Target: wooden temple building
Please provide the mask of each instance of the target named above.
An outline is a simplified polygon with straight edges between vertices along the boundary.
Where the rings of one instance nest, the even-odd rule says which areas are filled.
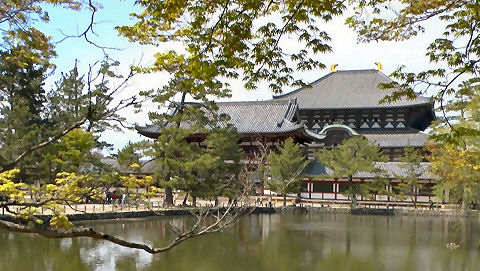
[[[310,84],[308,88],[301,88],[282,95],[274,96],[272,100],[264,101],[226,102],[218,103],[220,113],[228,114],[231,118],[230,122],[242,136],[240,144],[248,157],[255,151],[259,143],[275,145],[290,136],[305,147],[306,155],[311,161],[304,172],[307,177],[300,197],[311,199],[347,200],[342,193],[347,187],[347,179],[330,179],[324,177],[331,174],[330,170],[314,160],[314,152],[320,148],[334,148],[347,138],[359,136],[365,137],[371,142],[379,145],[384,154],[390,158],[388,162],[377,163],[377,167],[381,168],[391,180],[389,189],[394,189],[396,178],[406,172],[399,159],[403,156],[405,147],[423,148],[429,136],[423,132],[435,118],[433,99],[419,96],[414,99],[403,98],[391,103],[379,103],[381,99],[393,93],[394,89],[381,89],[378,84],[391,82],[391,79],[380,71],[373,70],[341,70],[332,72]],[[435,183],[427,169],[429,162],[423,162],[419,171],[423,173],[419,177],[425,186],[414,198],[419,202],[428,202],[431,198],[431,188]],[[159,127],[152,126],[136,127],[138,133],[151,138],[158,138],[160,131]],[[367,182],[375,177],[372,173],[360,172],[354,176],[354,182]],[[387,196],[377,195],[374,200],[383,201],[395,200]]]

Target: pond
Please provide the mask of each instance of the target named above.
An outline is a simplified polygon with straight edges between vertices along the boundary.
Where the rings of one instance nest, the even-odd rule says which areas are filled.
[[[29,234],[22,234],[0,231],[0,270],[72,270],[200,270],[276,270],[419,270],[423,271],[462,270],[480,270],[480,224],[478,219],[464,219],[447,217],[381,216],[355,216],[340,214],[276,214],[274,215],[251,215],[243,218],[235,225],[221,233],[213,234],[189,240],[167,253],[159,255],[151,255],[143,251],[124,248],[104,241],[96,241],[88,238],[66,239],[47,239]],[[145,219],[87,222],[98,230],[115,234],[132,241],[152,243],[164,245],[175,236],[170,229],[172,223],[180,223],[186,219],[179,217],[162,217]],[[448,242],[458,244],[458,249],[447,249]]]

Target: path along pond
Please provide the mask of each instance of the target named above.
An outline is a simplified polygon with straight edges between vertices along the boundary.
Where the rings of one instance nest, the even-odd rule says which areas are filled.
[[[107,242],[84,238],[72,239],[47,239],[34,235],[0,231],[0,271],[13,270],[71,270],[186,270],[190,271],[241,270],[251,271],[256,270],[406,270],[411,271],[480,270],[480,223],[478,219],[469,218],[405,216],[355,216],[343,214],[317,214],[290,214],[252,215],[244,217],[236,224],[222,232],[189,240],[165,254],[151,255],[143,251],[124,248]],[[84,222],[100,231],[118,235],[129,240],[165,246],[175,236],[171,229],[172,225],[182,225],[189,218],[183,217],[158,217],[145,219]]]

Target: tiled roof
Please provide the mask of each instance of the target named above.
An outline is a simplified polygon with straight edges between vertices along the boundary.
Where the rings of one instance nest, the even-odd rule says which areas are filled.
[[[327,174],[326,167],[322,164],[316,160],[310,160],[309,164],[308,164],[302,172],[302,174],[306,175],[307,176],[316,176],[325,175]]]
[[[394,179],[399,177],[396,176],[407,177],[406,163],[402,162],[376,162],[376,168],[381,169],[379,170],[385,171],[383,177]],[[419,179],[435,179],[434,175],[430,173],[429,166],[430,163],[426,162],[422,162],[415,171],[419,174]],[[375,174],[368,172],[359,172],[354,175],[355,178],[374,178]],[[331,173],[331,169],[327,169],[327,172]]]
[[[376,167],[385,173],[379,174],[379,175],[385,178],[389,178],[394,179],[399,177],[407,177],[406,163],[402,162],[376,162]],[[333,176],[333,171],[329,168],[326,167],[318,161],[312,160],[308,166],[304,169],[303,174],[310,177],[319,176]],[[419,179],[429,180],[436,178],[431,173],[429,169],[429,162],[422,162],[416,171],[420,174]],[[371,179],[375,177],[375,174],[370,172],[357,172],[354,176],[354,178],[362,178]]]
[[[380,89],[379,84],[384,83],[388,83],[392,81],[389,77],[377,70],[339,70],[339,71],[331,73],[317,80],[310,84],[311,88],[301,88],[286,94],[273,97],[277,100],[297,98],[300,109],[328,109],[361,108],[376,108],[405,107],[414,105],[429,104],[433,103],[432,99],[420,96],[412,100],[406,98],[402,98],[395,102],[379,104],[378,101],[394,92],[394,89]]]
[[[239,133],[278,133],[294,131],[303,127],[303,124],[292,121],[297,111],[298,106],[294,100],[286,100],[282,101],[269,101],[247,102],[225,102],[217,103],[219,109],[217,113],[229,115],[231,119],[230,122],[236,128]]]
[[[361,134],[369,140],[369,142],[378,144],[381,147],[409,147],[407,146],[416,147],[423,147],[428,139],[428,135],[424,133],[420,132],[419,133],[405,134]]]
[[[294,121],[297,113],[298,107],[296,100],[271,100],[268,101],[234,102],[221,102],[217,103],[218,109],[218,114],[226,114],[230,116],[229,124],[233,125],[239,133],[246,134],[270,134],[286,133],[301,130],[306,130],[304,124]],[[140,134],[147,135],[159,135],[161,131],[160,127],[156,126],[149,126],[143,127],[137,126],[136,129]],[[186,127],[188,123],[182,123],[181,127]],[[315,135],[312,133],[306,133],[310,136]]]
[[[411,127],[408,127],[404,128],[386,128],[374,129],[370,128],[364,129],[357,129],[358,133],[363,135],[368,134],[413,134],[420,133],[421,131],[417,129]]]

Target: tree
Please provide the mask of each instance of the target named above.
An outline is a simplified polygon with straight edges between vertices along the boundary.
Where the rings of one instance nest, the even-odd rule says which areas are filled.
[[[241,169],[240,161],[243,157],[243,152],[238,143],[241,137],[233,127],[215,129],[207,138],[207,147],[198,161],[200,163],[195,165],[196,171],[197,179],[204,180],[200,182],[208,185],[203,185],[199,192],[201,196],[205,198],[212,198],[216,200],[220,196],[227,196],[230,200],[239,198],[244,189],[238,175]],[[192,190],[192,196],[197,193]]]
[[[57,174],[61,172],[75,173],[79,174],[84,169],[95,166],[100,163],[100,159],[93,154],[97,137],[93,135],[93,132],[87,132],[81,129],[77,129],[72,131],[60,139],[58,143],[48,146],[42,154],[44,155],[44,162],[48,168],[49,176],[48,182],[53,182]]]
[[[134,96],[118,101],[113,100],[114,96],[121,90],[132,76],[133,72],[129,73],[115,88],[109,89],[109,79],[120,78],[112,70],[119,63],[106,61],[98,65],[98,70],[91,69],[88,74],[88,78],[85,83],[84,100],[87,105],[79,114],[74,110],[66,111],[66,107],[61,115],[58,110],[61,106],[59,97],[63,97],[62,88],[56,90],[56,95],[47,96],[47,99],[41,102],[41,113],[27,109],[29,103],[27,98],[16,98],[5,100],[1,109],[2,117],[0,121],[0,139],[7,144],[0,150],[0,154],[3,158],[0,167],[0,171],[5,171],[22,165],[22,163],[31,165],[36,163],[24,160],[32,159],[42,149],[55,143],[70,132],[78,128],[83,127],[88,131],[100,132],[107,128],[115,128],[110,122],[122,122],[123,120],[118,114],[119,110],[133,106],[142,102]],[[5,88],[0,88],[0,93],[8,97],[9,90],[6,85]],[[0,73],[0,79],[4,75]],[[30,92],[25,89],[26,93]]]
[[[300,189],[302,177],[302,171],[308,164],[305,154],[298,144],[295,143],[292,138],[288,138],[281,143],[278,148],[278,153],[274,151],[270,151],[268,158],[268,171],[271,176],[267,181],[267,185],[269,189],[282,195],[283,195],[283,206],[286,206],[286,195],[289,193],[297,193]]]
[[[467,209],[471,204],[480,200],[480,185],[479,181],[480,175],[480,165],[478,144],[470,145],[468,149],[465,149],[453,144],[447,144],[443,145],[439,144],[430,146],[429,150],[433,153],[430,157],[432,172],[439,178],[435,187],[435,192],[438,197],[445,199],[447,195],[450,202],[457,203],[461,203],[463,210]]]
[[[74,225],[63,212],[63,204],[74,205],[87,196],[93,199],[99,199],[102,195],[103,184],[99,182],[97,177],[72,173],[62,173],[58,175],[55,183],[36,188],[35,198],[31,201],[25,197],[25,191],[32,189],[29,185],[15,180],[19,170],[15,169],[0,173],[0,208],[5,208],[6,212],[13,215],[13,220],[0,220],[0,228],[22,233],[34,233],[49,238],[63,238],[86,237],[108,241],[129,248],[140,249],[152,254],[162,253],[170,250],[188,239],[219,231],[233,223],[239,215],[245,213],[245,209],[232,210],[233,205],[229,205],[223,212],[219,212],[208,222],[204,219],[211,213],[209,209],[193,213],[197,217],[196,222],[192,227],[180,230],[176,239],[166,246],[160,248],[150,245],[125,240],[116,236],[100,232],[93,229]],[[122,179],[129,189],[139,186],[143,186],[152,180],[150,178],[138,179],[132,176],[124,176]],[[41,220],[36,215],[41,207],[52,213],[52,217],[46,221]],[[141,195],[135,192],[134,196],[144,197],[149,194]]]
[[[416,73],[406,72],[406,67],[402,66],[391,75],[400,81],[383,85],[386,87],[398,87],[396,92],[385,100],[395,100],[402,96],[415,97],[417,92],[424,93],[428,90],[435,92],[435,97],[439,102],[444,124],[451,126],[451,137],[461,137],[472,132],[470,128],[455,129],[447,116],[447,109],[445,105],[450,98],[461,96],[463,91],[478,84],[477,74],[480,68],[479,48],[480,38],[480,28],[478,12],[480,5],[477,1],[466,0],[414,1],[401,1],[399,6],[396,1],[388,0],[371,0],[359,2],[354,15],[346,21],[359,35],[358,39],[363,42],[380,41],[400,41],[409,39],[429,30],[424,25],[429,21],[435,20],[437,25],[445,26],[445,31],[439,36],[434,36],[432,41],[426,49],[426,55],[431,62],[430,69]]]
[[[89,103],[89,94],[85,90],[86,85],[85,76],[80,75],[77,66],[77,61],[72,69],[67,74],[63,73],[61,75],[61,79],[55,83],[55,89],[50,90],[48,99],[49,103],[49,121],[53,123],[64,123],[67,125],[75,122],[81,119],[82,116],[86,115]]]
[[[16,41],[4,50],[0,50],[0,138],[2,145],[0,152],[4,162],[0,164],[0,168],[8,161],[14,160],[23,150],[41,142],[42,136],[49,130],[43,113],[46,107],[45,93],[43,86],[47,71],[52,66],[48,63],[48,59],[54,55],[51,46],[45,45],[33,44],[24,35],[12,36],[8,36]],[[25,163],[18,166],[23,169],[22,174],[24,178],[30,178],[33,173],[28,167],[38,161],[38,157],[34,157],[30,156]],[[25,51],[31,52],[20,56]],[[38,58],[34,57],[28,54],[35,54]]]
[[[478,1],[463,0],[457,1],[444,0],[440,1],[427,1],[405,2],[401,5],[390,5],[393,1],[388,0],[364,2],[362,8],[372,11],[376,14],[368,18],[360,9],[348,22],[360,35],[360,40],[364,41],[383,40],[405,40],[429,30],[424,27],[427,21],[437,20],[438,24],[444,24],[445,30],[441,36],[434,37],[425,52],[431,63],[431,69],[417,73],[407,72],[404,66],[392,74],[401,82],[390,84],[390,86],[400,86],[401,91],[388,98],[395,99],[402,95],[413,96],[415,91],[433,90],[438,101],[443,119],[435,124],[432,138],[435,142],[428,148],[432,154],[429,158],[433,171],[439,178],[436,188],[437,195],[441,197],[448,193],[452,201],[461,202],[464,209],[478,197],[478,173],[475,166],[478,162],[477,144],[480,133],[478,129],[478,112],[480,108],[478,86],[479,80],[477,75],[480,67],[479,49],[480,35],[480,28],[478,12],[480,8]]]
[[[370,172],[379,173],[379,170],[375,166],[375,162],[386,160],[381,153],[379,146],[370,144],[366,138],[360,137],[356,137],[345,140],[338,148],[332,149],[322,149],[315,154],[316,159],[333,171],[333,178],[348,178],[348,188],[345,192],[351,199],[352,202],[351,207],[357,207],[357,201],[356,196],[364,191],[364,188],[353,182],[353,175],[359,172]]]
[[[113,182],[119,182],[132,187],[140,185],[141,180],[128,176],[99,172],[84,174],[78,173],[79,159],[84,162],[91,136],[108,128],[116,128],[112,123],[122,123],[123,119],[117,114],[121,109],[140,105],[143,100],[133,95],[124,99],[117,96],[135,72],[131,72],[122,78],[112,71],[119,63],[108,58],[92,65],[85,76],[80,76],[76,68],[62,78],[55,88],[46,97],[43,82],[54,69],[50,59],[56,55],[54,45],[46,35],[34,27],[36,21],[49,22],[49,16],[44,10],[45,5],[50,4],[77,10],[87,10],[91,12],[91,22],[79,36],[94,46],[103,48],[89,40],[88,34],[93,32],[94,16],[99,7],[92,1],[82,2],[71,0],[59,0],[12,1],[6,0],[0,8],[0,70],[0,103],[2,107],[0,117],[0,189],[1,197],[0,206],[17,219],[13,221],[0,220],[0,227],[14,231],[36,233],[48,237],[78,237],[83,236],[107,240],[127,247],[143,249],[151,253],[163,252],[192,237],[220,230],[234,221],[237,213],[229,208],[210,223],[204,223],[207,213],[200,212],[198,223],[188,230],[180,233],[177,239],[165,248],[160,249],[125,241],[113,236],[72,226],[59,207],[63,204],[71,205],[80,202],[85,198],[99,199],[102,190]],[[185,71],[185,77],[174,78],[154,100],[160,103],[175,99],[176,93],[181,95],[180,103],[171,103],[170,109],[174,109],[182,114],[175,114],[170,120],[178,128],[187,115],[205,112],[187,108],[185,99],[187,95],[203,102],[203,107],[213,106],[205,96],[227,97],[230,93],[219,89],[215,80],[208,74],[200,73],[205,79],[198,76],[202,68],[198,66],[193,69],[180,69],[180,74]],[[40,187],[35,187],[27,183],[24,166],[33,166],[33,172],[41,169],[41,158],[50,151],[60,149],[63,157],[52,157],[59,167],[69,172],[59,172],[53,182]],[[39,208],[43,208],[54,214],[49,221],[40,221],[37,216]],[[34,197],[28,200],[24,191],[34,191]],[[150,99],[153,92],[145,92],[146,99]],[[111,87],[111,80],[117,81],[115,87]],[[96,140],[96,146],[103,145]],[[210,72],[215,72],[211,66]],[[150,183],[147,177],[145,182]]]
[[[419,178],[423,173],[424,169],[420,167],[420,163],[423,161],[423,157],[412,147],[407,147],[409,148],[405,148],[405,156],[399,160],[404,163],[401,167],[404,171],[404,174],[396,176],[396,179],[401,181],[396,188],[397,190],[396,196],[400,199],[404,200],[407,196],[413,203],[416,209],[416,199],[417,191],[423,187],[422,183],[420,183]]]
[[[206,148],[202,148],[197,144],[188,142],[187,138],[191,135],[189,130],[177,127],[164,127],[161,134],[157,140],[151,143],[150,147],[152,152],[148,154],[155,158],[153,162],[157,165],[155,175],[160,179],[160,186],[165,187],[171,187],[183,190],[192,196],[194,200],[194,206],[196,197],[211,198],[215,198],[222,195],[228,196],[235,199],[240,191],[236,183],[236,178],[240,169],[239,162],[243,154],[238,144],[239,136],[232,127],[214,129],[210,131],[205,131],[207,144]]]
[[[141,147],[150,144],[147,142],[139,142],[135,143],[129,142],[126,146],[118,151],[117,155],[117,159],[119,166],[126,168],[127,168],[134,164],[137,164],[141,166],[141,162],[142,154],[137,150],[141,149]]]
[[[92,1],[84,2],[72,0],[53,0],[15,1],[7,0],[2,2],[0,9],[0,100],[1,105],[0,136],[3,145],[0,154],[0,172],[23,166],[22,175],[26,174],[25,165],[36,165],[39,159],[38,150],[54,143],[74,129],[84,127],[89,131],[101,126],[105,127],[109,125],[106,121],[122,121],[116,113],[123,108],[139,104],[138,100],[133,96],[113,101],[113,97],[124,87],[126,82],[133,76],[133,72],[120,79],[111,69],[119,63],[107,58],[91,66],[84,79],[79,77],[75,67],[68,77],[64,75],[62,82],[47,95],[43,84],[48,76],[53,74],[55,66],[50,61],[56,56],[55,47],[58,43],[54,44],[48,36],[37,28],[37,22],[48,23],[50,19],[44,7],[51,5],[78,11],[89,10],[92,14],[90,23],[78,37],[82,37],[93,46],[98,46],[89,40],[88,35],[93,30],[94,16],[99,7]],[[108,88],[110,79],[119,80],[116,87]],[[73,105],[63,109],[63,105]],[[68,118],[62,113],[69,113]],[[84,107],[79,109],[80,104]]]
[[[447,110],[451,110],[453,116],[449,118],[452,122],[451,126],[447,126],[439,124],[434,127],[432,138],[436,140],[427,147],[431,154],[429,157],[432,172],[438,177],[437,184],[435,187],[435,192],[438,197],[445,199],[447,195],[451,203],[461,203],[463,209],[467,209],[471,204],[480,200],[480,158],[480,140],[480,131],[478,130],[480,119],[478,112],[480,98],[478,85],[469,85],[468,89],[463,89],[461,98],[447,104]]]
[[[186,46],[175,51],[159,52],[156,56],[156,64],[147,70],[165,70],[180,78],[186,75],[205,81],[215,84],[218,89],[228,88],[228,84],[221,78],[242,78],[247,89],[255,88],[260,81],[265,80],[271,83],[269,87],[276,92],[281,92],[282,87],[291,84],[303,84],[292,77],[293,67],[299,70],[306,70],[318,67],[324,68],[323,64],[311,58],[311,54],[328,52],[332,49],[325,43],[330,40],[329,36],[316,25],[321,22],[328,22],[335,16],[341,14],[345,7],[342,1],[331,1],[325,2],[296,0],[292,1],[240,1],[224,0],[212,2],[208,1],[160,1],[147,0],[138,3],[144,8],[141,12],[131,15],[136,22],[133,26],[123,26],[118,28],[120,34],[135,42],[157,46],[165,42],[178,41]],[[302,49],[295,52],[289,52],[280,41],[286,36],[297,36]],[[287,64],[291,61],[292,65]]]

